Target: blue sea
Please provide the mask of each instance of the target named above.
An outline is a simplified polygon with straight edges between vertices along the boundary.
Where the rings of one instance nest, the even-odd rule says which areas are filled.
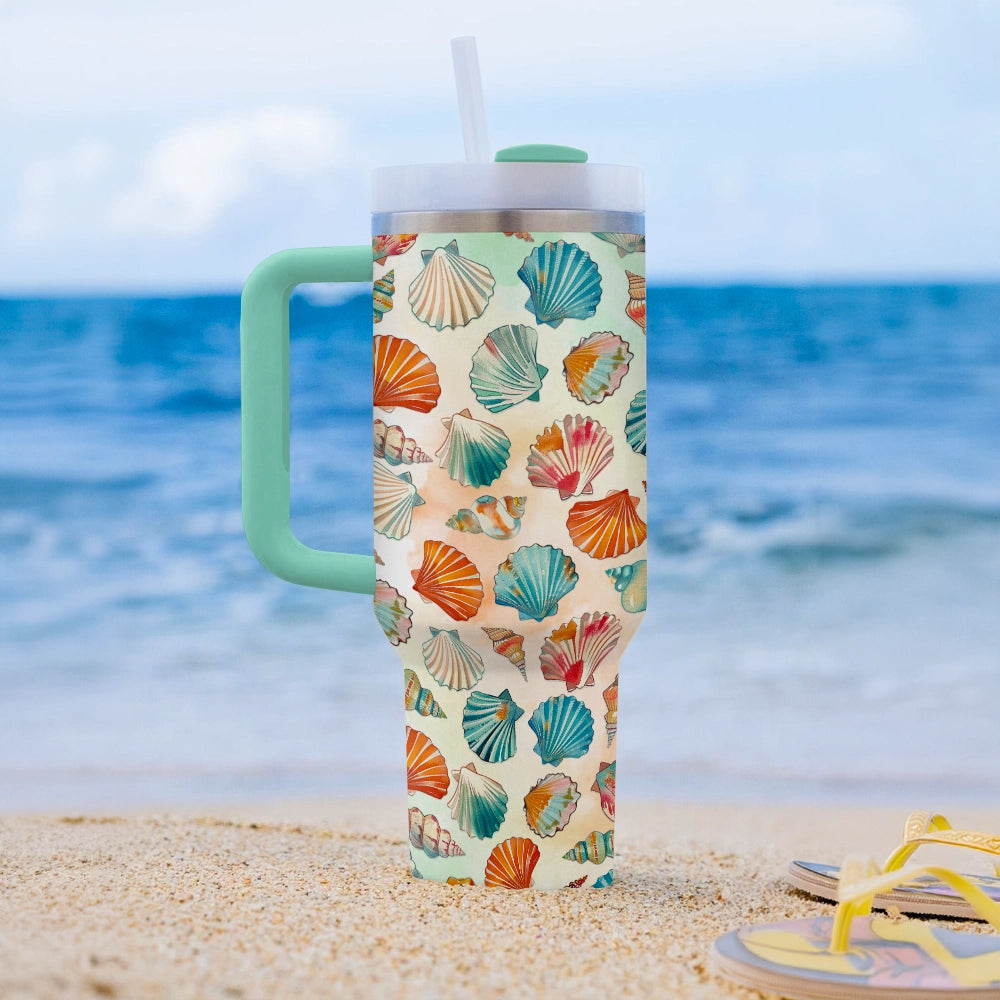
[[[622,663],[619,741],[621,797],[882,803],[930,807],[1000,795],[1000,285],[649,288],[650,613]],[[355,794],[402,795],[402,705],[398,663],[363,597],[300,588],[273,578],[255,561],[243,537],[240,517],[238,297],[0,300],[0,811],[134,808],[269,797]],[[292,460],[294,528],[309,545],[371,552],[370,296],[332,303],[300,295],[292,300]]]

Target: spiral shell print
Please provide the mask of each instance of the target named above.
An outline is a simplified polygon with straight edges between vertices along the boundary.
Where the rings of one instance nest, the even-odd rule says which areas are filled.
[[[373,323],[380,323],[384,314],[392,309],[392,301],[395,290],[394,281],[394,270],[390,270],[373,282]]]
[[[614,858],[614,830],[603,832],[595,831],[589,834],[587,838],[579,842],[562,857],[566,860],[571,860],[582,864],[587,862],[599,864],[608,858]]]
[[[404,703],[406,711],[415,711],[423,717],[445,718],[447,717],[441,707],[434,698],[432,693],[421,685],[417,675],[412,669],[406,668],[404,672]]]
[[[619,593],[623,610],[632,613],[640,613],[645,611],[647,607],[647,560],[640,560],[634,563],[607,569],[606,573],[613,581],[615,590]]]
[[[617,733],[618,709],[618,674],[613,681],[603,692],[603,698],[607,707],[607,711],[604,716],[606,726],[607,746],[611,747]]]
[[[499,539],[508,539],[514,537],[520,529],[520,523],[525,511],[527,497],[505,496],[499,500],[491,495],[478,497],[471,507],[461,509],[446,522],[447,526],[456,530],[475,534],[483,533],[492,538]]]
[[[432,815],[426,815],[416,806],[409,808],[409,840],[413,846],[424,851],[429,857],[449,857],[464,856],[466,852],[453,840],[451,832],[442,828],[437,818]]]
[[[629,301],[626,307],[626,314],[631,319],[646,333],[646,282],[643,276],[626,271],[629,289]]]
[[[375,418],[373,425],[373,447],[374,457],[383,459],[391,465],[428,463],[433,460],[422,450],[414,439],[407,437],[402,427],[395,425],[388,425],[380,419]]]
[[[494,627],[483,627],[483,630],[490,639],[495,651],[509,660],[512,664],[518,668],[523,678],[527,680],[523,642],[525,637],[506,628]]]

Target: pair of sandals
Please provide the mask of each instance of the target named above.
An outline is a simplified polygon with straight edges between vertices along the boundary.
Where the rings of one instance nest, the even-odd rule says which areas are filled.
[[[997,876],[961,875],[938,865],[903,867],[915,850],[926,843],[962,846],[1000,857],[1000,837],[955,829],[940,815],[917,811],[907,819],[903,841],[881,868],[873,861],[851,857],[840,867],[796,861],[790,866],[789,879],[795,887],[838,904],[834,915],[745,927],[722,936],[715,942],[711,965],[717,974],[741,985],[795,1000],[934,1000],[950,997],[1000,1000],[1000,865],[994,865]],[[944,929],[922,921],[902,919],[902,913],[986,921],[996,933],[980,934]],[[889,916],[871,916],[872,907],[889,910]]]

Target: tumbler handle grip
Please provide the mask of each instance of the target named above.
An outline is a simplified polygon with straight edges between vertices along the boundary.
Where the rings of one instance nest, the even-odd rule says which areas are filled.
[[[275,575],[298,584],[349,592],[373,594],[375,587],[375,562],[372,556],[324,551],[304,545],[294,534],[290,526],[289,395],[289,297],[300,283],[371,282],[373,270],[371,246],[286,249],[267,258],[252,271],[244,287],[241,302],[242,506],[244,529],[251,548],[258,560]]]

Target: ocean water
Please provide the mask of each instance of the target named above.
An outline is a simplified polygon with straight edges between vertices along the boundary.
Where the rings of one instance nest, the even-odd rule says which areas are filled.
[[[1000,286],[649,288],[650,613],[621,667],[620,775],[623,810],[629,796],[816,801],[862,800],[936,806],[1000,793]],[[299,588],[273,578],[257,564],[244,539],[240,520],[238,297],[0,301],[0,810],[112,808],[273,796],[403,793],[402,710],[399,668],[363,597]],[[370,298],[364,294],[333,306],[298,295],[292,302],[292,463],[294,528],[309,545],[370,553]]]

